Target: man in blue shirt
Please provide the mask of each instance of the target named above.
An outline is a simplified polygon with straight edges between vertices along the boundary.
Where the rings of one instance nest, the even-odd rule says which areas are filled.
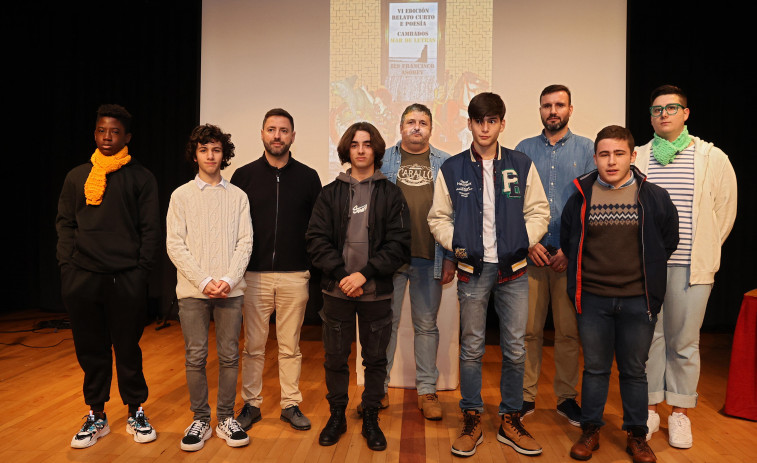
[[[567,259],[560,248],[560,219],[565,202],[575,190],[572,180],[584,173],[594,170],[593,156],[593,142],[587,138],[573,134],[567,126],[573,111],[570,89],[563,85],[549,85],[541,92],[539,111],[544,129],[540,135],[521,141],[515,149],[526,154],[533,160],[549,202],[551,218],[547,232],[540,242],[530,247],[528,271],[529,295],[529,313],[525,340],[527,352],[523,387],[523,401],[522,417],[534,412],[542,358],[543,332],[549,305],[551,301],[555,330],[554,351],[556,370],[554,381],[554,391],[557,397],[557,412],[575,426],[580,426],[581,410],[575,399],[577,395],[576,387],[579,375],[579,340],[574,307],[566,292],[566,277]]]

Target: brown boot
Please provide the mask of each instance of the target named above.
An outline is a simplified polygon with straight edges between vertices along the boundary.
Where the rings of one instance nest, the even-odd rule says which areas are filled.
[[[634,463],[652,463],[657,461],[655,454],[649,446],[646,441],[645,435],[637,436],[633,436],[632,432],[628,431],[627,446],[626,451],[631,455]]]
[[[570,456],[574,459],[584,461],[591,459],[593,451],[599,450],[599,432],[600,428],[594,425],[587,425],[582,428],[582,434],[570,450]]]
[[[425,418],[434,421],[441,420],[443,414],[442,407],[439,401],[437,393],[428,393],[430,394],[418,395],[418,406]]]
[[[518,453],[526,455],[538,455],[542,453],[542,447],[530,434],[523,426],[520,420],[520,411],[517,412],[507,413],[502,416],[502,421],[497,436],[497,440],[502,443],[510,446]]]
[[[483,442],[483,434],[481,424],[481,417],[479,412],[475,410],[465,410],[463,413],[463,424],[462,429],[459,435],[452,445],[451,450],[452,454],[463,457],[469,457],[476,453],[476,447]]]

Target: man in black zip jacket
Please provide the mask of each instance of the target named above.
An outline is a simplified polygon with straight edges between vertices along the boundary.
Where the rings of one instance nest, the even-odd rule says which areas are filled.
[[[363,420],[362,434],[371,450],[386,450],[386,440],[378,425],[378,411],[383,392],[387,363],[386,349],[390,338],[392,321],[391,300],[393,289],[393,274],[402,265],[410,262],[410,244],[409,211],[401,190],[380,172],[385,144],[378,130],[368,122],[358,122],[349,127],[340,140],[337,149],[341,163],[349,162],[352,167],[323,189],[313,210],[307,233],[307,247],[312,263],[322,271],[323,308],[321,312],[325,355],[325,375],[331,416],[319,437],[319,444],[326,446],[335,444],[346,430],[345,408],[348,402],[349,373],[348,360],[355,332],[355,318],[357,314],[365,377],[365,388],[362,396]]]
[[[301,330],[309,294],[310,264],[305,245],[305,234],[312,209],[321,188],[320,180],[315,170],[293,159],[290,148],[295,139],[293,117],[281,107],[266,112],[261,131],[264,153],[260,158],[236,170],[230,181],[248,194],[253,230],[253,249],[245,277],[247,288],[245,292],[243,308],[245,343],[242,358],[242,397],[245,405],[236,419],[244,429],[249,430],[253,424],[261,419],[262,378],[271,313],[276,310],[276,331],[279,348],[278,361],[281,392],[281,419],[297,430],[309,430],[312,424],[299,408],[302,398],[299,386],[302,357],[299,344]]]
[[[627,450],[635,462],[653,462],[657,459],[646,441],[647,427],[647,384],[645,368],[655,324],[666,290],[667,260],[678,245],[678,215],[667,191],[646,181],[646,177],[631,165],[636,156],[633,137],[628,129],[617,126],[608,126],[599,132],[595,141],[595,160],[597,170],[577,178],[574,182],[578,190],[566,203],[561,220],[561,245],[569,260],[567,290],[575,304],[578,326],[583,345],[584,365],[582,389],[582,435],[571,449],[570,456],[578,460],[588,460],[599,447],[599,429],[604,424],[602,417],[607,396],[613,356],[617,361],[623,410],[623,429],[627,431]]]

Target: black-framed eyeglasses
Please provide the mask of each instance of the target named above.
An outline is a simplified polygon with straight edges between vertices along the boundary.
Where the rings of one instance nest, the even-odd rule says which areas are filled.
[[[665,106],[650,106],[649,109],[650,115],[653,117],[661,117],[663,110],[668,114],[666,115],[672,116],[677,114],[680,108],[685,109],[683,105],[676,103],[672,103]]]

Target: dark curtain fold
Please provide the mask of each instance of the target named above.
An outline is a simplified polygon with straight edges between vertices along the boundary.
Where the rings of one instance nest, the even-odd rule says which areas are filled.
[[[132,139],[129,153],[155,174],[159,184],[161,208],[164,217],[172,190],[191,177],[192,171],[183,159],[183,152],[188,135],[199,119],[201,1],[139,1],[127,2],[47,2],[12,7],[4,46],[10,54],[3,73],[11,76],[14,85],[6,87],[6,97],[14,100],[19,111],[14,117],[20,128],[8,142],[16,145],[18,167],[23,175],[23,182],[12,182],[20,194],[15,202],[14,243],[10,250],[19,266],[3,279],[7,292],[19,296],[5,302],[0,310],[39,309],[62,312],[59,274],[55,256],[56,234],[54,225],[58,198],[65,175],[72,168],[88,160],[95,148],[93,137],[96,110],[101,103],[116,103],[125,106],[133,116]],[[150,289],[151,311],[155,313],[167,308],[173,296],[175,272],[163,248],[152,273]]]

